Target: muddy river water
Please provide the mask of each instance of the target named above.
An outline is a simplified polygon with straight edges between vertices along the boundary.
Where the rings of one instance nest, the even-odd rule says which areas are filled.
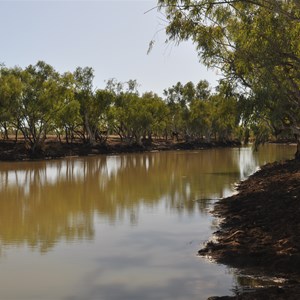
[[[267,145],[254,154],[250,148],[217,149],[194,151],[182,151],[73,158],[51,161],[0,163],[0,299],[7,300],[141,300],[159,299],[204,300],[210,296],[227,295],[241,283],[236,271],[197,256],[197,252],[216,228],[216,221],[209,212],[215,200],[231,194],[237,182],[244,179],[265,163],[292,157],[296,147],[280,145]]]

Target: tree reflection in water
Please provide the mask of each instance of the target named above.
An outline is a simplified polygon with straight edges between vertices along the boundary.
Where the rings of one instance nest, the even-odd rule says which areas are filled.
[[[2,245],[17,245],[26,244],[33,248],[37,248],[42,252],[47,252],[60,240],[70,241],[75,240],[92,240],[95,234],[94,223],[95,214],[105,222],[112,224],[128,220],[133,225],[137,225],[139,220],[139,211],[142,206],[155,211],[161,203],[166,212],[170,211],[177,214],[184,214],[207,213],[207,208],[211,203],[210,199],[221,198],[228,195],[232,190],[232,185],[239,180],[255,170],[260,163],[259,156],[252,153],[250,148],[240,149],[220,149],[197,151],[170,152],[135,154],[115,156],[103,156],[83,158],[71,158],[62,160],[14,163],[1,163],[0,172],[0,239]],[[268,160],[272,160],[272,152],[268,151]]]

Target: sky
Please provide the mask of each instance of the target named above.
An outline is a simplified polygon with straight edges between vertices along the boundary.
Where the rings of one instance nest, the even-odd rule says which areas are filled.
[[[166,37],[164,29],[167,24],[163,15],[155,9],[156,1],[150,0],[129,1],[125,0],[95,1],[49,0],[30,1],[24,0],[0,0],[0,9],[1,13],[0,26],[1,45],[0,50],[0,62],[9,67],[19,66],[23,68],[38,61],[42,60],[51,65],[59,72],[73,71],[78,67],[93,67],[95,76],[94,83],[95,88],[104,88],[107,80],[113,78],[123,82],[133,79],[138,80],[140,92],[153,91],[162,96],[163,90],[175,84],[179,81],[183,83],[190,81],[196,83],[200,80],[208,80],[212,86],[217,85],[218,75],[215,70],[209,70],[200,63],[194,45],[190,42],[184,42],[177,46],[173,43],[165,43]],[[155,41],[152,51],[147,55],[148,46],[151,40]]]

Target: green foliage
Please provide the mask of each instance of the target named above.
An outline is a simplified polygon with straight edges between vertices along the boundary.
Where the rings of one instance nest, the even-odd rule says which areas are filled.
[[[197,125],[203,124],[203,120],[199,121],[198,118],[203,118],[203,115],[199,115],[199,113],[195,111],[196,107],[199,108],[199,106],[195,102],[201,101],[205,101],[210,97],[210,92],[208,82],[204,80],[199,82],[196,86],[191,82],[189,82],[184,85],[179,82],[175,85],[170,88],[166,89],[164,92],[169,109],[170,113],[171,127],[171,131],[179,133],[187,140],[191,139],[195,134],[197,137],[199,132],[195,132]]]
[[[159,0],[158,5],[165,13],[169,23],[166,30],[170,41],[178,42],[189,39],[193,41],[198,49],[200,58],[207,66],[220,68],[226,80],[235,84],[242,100],[239,107],[243,122],[246,126],[264,124],[266,119],[270,128],[276,128],[276,132],[288,128],[291,132],[300,136],[300,96],[299,92],[300,88],[300,8],[298,0],[283,1],[239,0],[235,1],[195,0]]]
[[[4,68],[1,69],[0,84],[0,121],[1,127],[3,127],[5,131],[5,138],[8,138],[8,127],[16,121],[15,118],[19,113],[20,106],[18,101],[19,101],[22,91],[22,84],[18,77],[14,74],[16,70],[11,70]]]
[[[152,92],[147,92],[142,95],[138,94],[138,84],[136,80],[130,80],[124,83],[119,82],[114,79],[108,80],[106,89],[93,89],[93,69],[88,67],[76,69],[74,73],[68,72],[60,74],[51,66],[41,61],[35,65],[31,65],[24,69],[18,68],[9,69],[2,66],[0,76],[0,127],[7,132],[11,129],[22,132],[27,145],[33,154],[42,151],[47,134],[55,132],[61,141],[62,136],[68,144],[79,138],[83,141],[92,145],[105,142],[109,134],[118,134],[122,140],[132,143],[152,143],[155,137],[170,138],[174,133],[179,137],[189,140],[205,138],[209,141],[213,135],[217,139],[230,139],[234,130],[238,125],[237,97],[232,93],[228,96],[224,91],[225,83],[217,93],[212,93],[207,81],[201,81],[195,85],[191,81],[185,84],[179,83],[165,90],[165,100]]]
[[[63,104],[64,95],[62,93],[63,90],[59,84],[60,76],[52,67],[44,62],[40,61],[35,66],[31,65],[23,70],[13,70],[16,77],[22,85],[21,91],[13,105],[12,122],[17,129],[21,131],[32,152],[38,151],[41,149],[47,133],[51,130],[55,116]]]

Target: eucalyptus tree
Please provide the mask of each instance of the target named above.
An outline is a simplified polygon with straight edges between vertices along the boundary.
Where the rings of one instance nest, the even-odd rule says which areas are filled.
[[[20,71],[16,69],[12,70],[5,67],[0,68],[0,125],[4,132],[4,138],[8,140],[8,131],[9,127],[13,127],[16,131],[16,136],[17,138],[18,122],[19,119],[18,114],[20,114],[20,103],[19,103],[22,92],[22,87],[23,87],[22,83],[16,73]]]
[[[82,140],[89,143],[93,145],[96,141],[95,134],[95,130],[93,130],[91,123],[93,121],[91,116],[93,109],[92,103],[94,94],[93,88],[94,70],[90,67],[81,68],[83,67],[77,67],[73,74],[75,79],[75,98],[80,104],[80,112],[83,124],[82,125],[82,131],[77,132],[81,135]]]
[[[119,136],[122,141],[135,142],[140,143],[143,135],[145,125],[148,121],[146,116],[144,114],[144,109],[141,98],[138,91],[138,84],[136,80],[129,80],[126,82],[119,82],[114,78],[107,81],[106,91],[107,90],[112,93],[113,97],[113,101],[110,106],[107,114],[108,118],[108,122],[110,130],[119,135]]]
[[[203,103],[199,105],[196,104],[195,101],[204,101],[208,99],[210,94],[209,83],[205,80],[200,80],[195,86],[192,82],[188,82],[184,85],[180,82],[165,90],[164,93],[166,100],[170,113],[170,118],[172,125],[172,129],[173,133],[179,134],[185,137],[186,140],[189,140],[195,133],[195,129],[199,134],[199,128],[197,128],[196,123],[199,125],[202,123],[195,119],[201,116],[195,110],[196,108],[199,109],[204,107]]]
[[[4,122],[12,128],[16,130],[16,137],[18,130],[22,132],[25,142],[27,148],[34,154],[42,151],[47,134],[51,132],[58,131],[62,128],[71,128],[75,126],[78,118],[78,103],[76,103],[74,96],[74,79],[72,74],[68,73],[61,75],[51,66],[42,61],[38,61],[35,65],[30,65],[24,69],[20,68],[2,68],[0,75],[0,122]]]
[[[211,96],[209,100],[211,109],[210,112],[211,112],[210,116],[212,133],[215,135],[215,139],[225,142],[229,140],[233,140],[235,137],[239,138],[240,120],[239,103],[238,105],[239,97],[235,92],[234,88],[231,84],[225,81],[221,81],[216,89],[216,93]]]
[[[55,71],[53,67],[40,60],[36,65],[30,65],[23,70],[17,70],[15,72],[22,84],[22,90],[16,107],[15,124],[22,133],[27,144],[32,152],[33,153],[41,151],[47,134],[54,129],[54,121],[57,114],[66,104],[66,100],[65,87],[61,85],[61,78],[59,73]]]
[[[179,42],[183,40],[191,39],[198,49],[200,58],[207,66],[219,68],[227,80],[237,83],[239,92],[243,94],[245,100],[252,103],[246,106],[247,110],[252,105],[254,117],[248,110],[244,117],[250,120],[259,118],[257,112],[261,113],[261,118],[279,130],[286,128],[298,136],[298,151],[296,156],[300,158],[300,117],[299,113],[300,97],[300,57],[299,53],[300,45],[300,6],[298,0],[281,1],[265,0],[159,0],[158,5],[165,13],[169,23],[166,28],[169,40]]]
[[[216,91],[213,93],[210,91],[209,86],[206,81],[199,81],[198,86],[197,93],[195,93],[195,97],[191,100],[189,107],[190,111],[190,116],[186,125],[189,129],[193,138],[203,139],[209,142],[213,136],[215,140],[226,141],[231,140],[237,137],[238,129],[239,128],[240,114],[238,108],[238,103],[239,97],[235,94],[231,85],[227,82],[223,81],[216,87]]]
[[[211,90],[209,84],[206,80],[201,80],[194,86],[194,96],[191,100],[189,104],[190,114],[188,121],[188,125],[187,125],[192,136],[197,139],[205,139],[206,141],[210,141],[212,133],[212,129],[211,110],[210,104]]]
[[[111,106],[114,102],[115,96],[111,91],[98,89],[95,92],[92,99],[91,108],[91,112],[90,117],[92,121],[91,124],[92,129],[95,134],[96,140],[100,142],[106,142],[110,129],[109,118],[108,114]]]
[[[171,127],[172,134],[178,138],[178,134],[182,136],[187,137],[188,133],[187,123],[190,116],[189,104],[195,96],[195,91],[193,82],[189,82],[184,85],[180,82],[176,82],[178,83],[167,89],[163,91],[169,109],[170,115]]]
[[[167,125],[168,109],[164,101],[157,95],[151,92],[147,92],[140,96],[134,93],[126,93],[122,95],[125,106],[119,108],[118,121],[123,124],[123,129],[127,129],[123,132],[126,133],[125,137],[130,141],[140,144],[145,143],[151,143],[153,135],[160,135],[164,133]]]
[[[142,131],[143,137],[145,141],[146,137],[151,144],[153,135],[160,136],[164,135],[168,127],[168,122],[169,110],[165,102],[156,94],[152,92],[147,92],[142,95],[140,102],[140,115]]]
[[[192,132],[193,132],[193,136],[197,139],[204,140],[210,143],[213,132],[212,127],[212,125],[211,106],[209,101],[197,98],[191,103],[190,108],[190,113],[189,126]]]
[[[61,142],[61,135],[64,134],[65,139],[66,143],[74,142],[73,141],[76,135],[76,132],[80,131],[83,122],[82,117],[80,113],[80,102],[76,99],[75,94],[75,79],[72,73],[66,72],[61,76],[59,84],[61,89],[61,95],[64,97],[61,101],[62,105],[60,110],[58,110],[54,118],[54,130],[57,134]]]
[[[107,81],[106,91],[110,92],[112,95],[112,100],[106,113],[108,126],[110,131],[119,135],[122,141],[126,141],[132,143],[136,143],[140,144],[144,142],[152,142],[152,134],[156,135],[164,133],[167,125],[168,109],[165,102],[157,95],[152,92],[145,93],[141,96],[139,95],[138,88],[138,84],[136,80],[129,80],[126,82],[120,82],[113,78]]]
[[[141,143],[141,139],[145,134],[151,123],[152,117],[150,111],[148,111],[146,106],[142,98],[136,93],[124,92],[117,96],[116,96],[114,104],[110,110],[111,114],[111,120],[110,124],[112,124],[115,132],[119,135],[121,139],[131,143]]]

